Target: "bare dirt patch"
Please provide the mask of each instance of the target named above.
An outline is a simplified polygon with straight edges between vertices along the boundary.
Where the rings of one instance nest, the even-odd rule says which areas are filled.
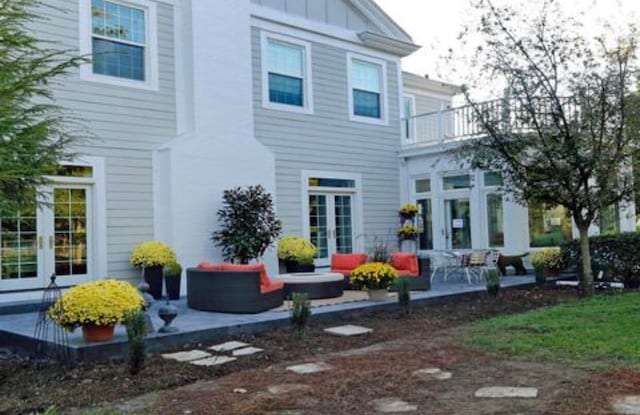
[[[229,412],[222,406],[214,412],[209,402],[198,403],[201,392],[180,390],[181,396],[165,400],[166,393],[161,393],[161,404],[168,411],[159,413],[181,413],[176,406],[188,401],[195,406],[192,413],[265,413],[277,409],[296,409],[296,405],[303,404],[312,411],[319,401],[328,401],[329,409],[341,413],[361,405],[364,399],[380,397],[381,392],[392,394],[408,389],[414,394],[404,399],[413,403],[412,398],[430,408],[437,398],[429,396],[429,388],[418,393],[419,387],[405,383],[411,372],[428,364],[451,370],[457,368],[474,372],[486,357],[470,355],[468,350],[433,340],[449,338],[440,332],[476,320],[502,314],[515,313],[555,304],[562,299],[576,296],[572,290],[534,289],[526,290],[506,290],[498,300],[491,300],[484,294],[449,299],[417,309],[408,317],[401,316],[399,312],[381,312],[351,317],[342,321],[374,328],[373,334],[360,337],[346,338],[330,336],[321,332],[328,324],[315,323],[305,340],[295,340],[288,329],[278,330],[257,336],[241,336],[232,338],[266,350],[262,354],[244,357],[222,367],[208,368],[164,360],[156,356],[150,357],[144,371],[136,377],[130,377],[123,363],[83,365],[70,369],[48,368],[37,370],[18,360],[0,362],[0,414],[21,414],[55,405],[63,408],[94,406],[109,402],[122,401],[151,392],[176,388],[202,380],[219,380],[231,388],[209,393],[221,399],[216,405],[231,405],[239,400],[242,406]],[[262,391],[278,371],[280,362],[314,361],[317,356],[331,356],[341,366],[335,371],[311,375],[327,381],[315,386],[312,394],[294,398],[287,395],[272,395]],[[411,347],[383,351],[379,359],[367,359],[367,355],[334,356],[333,353],[374,345],[397,338]],[[460,374],[454,372],[454,379],[445,381],[457,386],[462,382]],[[294,374],[284,374],[283,382],[299,380]],[[205,348],[211,344],[185,345],[184,349]],[[233,393],[233,388],[247,388],[248,394]],[[354,377],[345,376],[349,372],[354,372]]]

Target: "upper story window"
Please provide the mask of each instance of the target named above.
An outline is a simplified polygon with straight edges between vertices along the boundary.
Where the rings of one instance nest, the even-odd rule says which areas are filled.
[[[92,0],[92,28],[93,72],[99,74],[141,81],[145,81],[145,50],[146,46],[145,31],[145,10],[103,0]]]
[[[262,51],[263,63],[263,103],[266,108],[289,110],[299,112],[312,112],[310,47],[308,43],[279,35],[263,33]]]
[[[349,55],[349,87],[350,119],[358,121],[380,123],[386,123],[386,71],[384,62],[354,55]]]
[[[403,117],[404,119],[403,132],[405,139],[412,139],[415,135],[413,130],[415,127],[415,119],[410,118],[415,115],[415,97],[411,95],[403,95]]]
[[[443,190],[447,191],[448,190],[456,190],[467,189],[471,187],[471,176],[468,174],[462,174],[458,175],[450,175],[442,177],[442,182]]]
[[[125,1],[113,0],[79,0],[81,5],[80,27],[81,33],[80,51],[84,55],[92,55],[91,63],[81,66],[81,79],[119,85],[150,89],[157,89],[156,3],[148,0],[129,0]]]

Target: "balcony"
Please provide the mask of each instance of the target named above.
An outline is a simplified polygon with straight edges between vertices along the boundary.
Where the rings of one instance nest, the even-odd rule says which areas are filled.
[[[482,136],[485,130],[479,120],[483,120],[485,125],[493,124],[501,131],[521,132],[535,132],[540,128],[547,129],[551,132],[563,128],[567,124],[574,124],[583,122],[580,107],[574,98],[568,97],[555,100],[534,98],[531,102],[514,99],[498,99],[479,103],[474,107],[470,105],[447,109],[435,112],[421,114],[402,119],[403,149],[421,148],[452,143],[463,140]]]

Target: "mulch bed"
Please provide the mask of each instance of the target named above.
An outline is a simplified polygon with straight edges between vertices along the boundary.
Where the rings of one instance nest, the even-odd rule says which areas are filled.
[[[156,355],[149,357],[142,373],[136,376],[129,376],[125,363],[82,365],[68,369],[52,367],[37,370],[25,362],[14,360],[0,361],[0,414],[25,414],[55,405],[62,408],[91,406],[130,398],[154,391],[170,389],[202,380],[213,380],[234,373],[255,369],[260,372],[279,362],[310,359],[315,355],[325,354],[357,348],[395,339],[410,339],[428,335],[437,335],[438,331],[497,315],[516,313],[555,304],[562,299],[575,297],[575,291],[570,289],[555,289],[533,288],[504,290],[497,300],[491,299],[484,293],[442,300],[442,302],[415,309],[411,316],[403,316],[398,311],[377,312],[346,318],[340,323],[361,325],[375,329],[371,335],[352,338],[340,338],[321,333],[326,324],[313,323],[307,337],[301,340],[293,337],[289,329],[281,329],[255,336],[238,336],[232,338],[265,349],[264,353],[239,359],[235,362],[218,368],[207,368],[165,360]],[[210,344],[186,345],[183,349],[203,349]],[[253,413],[250,408],[239,413]],[[348,389],[349,385],[343,385],[340,390]],[[279,398],[268,398],[275,401]],[[281,402],[272,406],[280,406]]]

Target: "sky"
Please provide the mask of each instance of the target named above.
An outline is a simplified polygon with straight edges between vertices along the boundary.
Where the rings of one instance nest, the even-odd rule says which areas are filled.
[[[415,43],[423,48],[403,61],[403,69],[420,75],[429,74],[430,78],[455,83],[461,83],[460,75],[453,74],[442,57],[446,54],[449,48],[456,46],[456,39],[465,23],[472,23],[474,15],[470,0],[448,0],[444,1],[422,0],[375,0],[399,25],[413,37]],[[585,24],[586,30],[594,34],[599,33],[606,22],[614,22],[614,26],[626,21],[640,22],[640,0],[558,0],[559,4],[569,13],[577,17],[582,10],[585,16],[580,18]],[[535,0],[522,0],[522,8],[534,7],[539,2]],[[514,0],[494,0],[498,4],[510,3]]]

